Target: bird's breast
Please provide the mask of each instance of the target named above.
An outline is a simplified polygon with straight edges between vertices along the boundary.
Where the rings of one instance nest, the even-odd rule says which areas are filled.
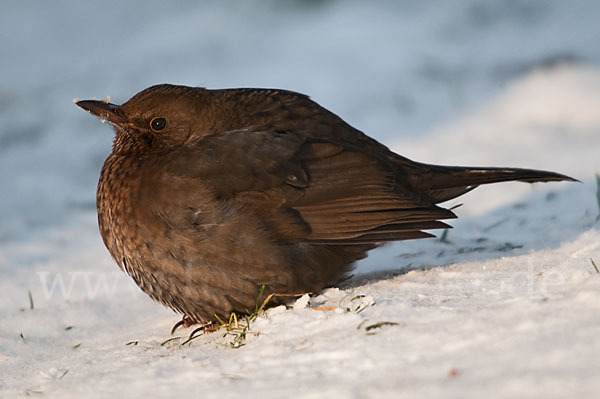
[[[141,162],[134,157],[127,157],[111,154],[103,166],[97,189],[97,206],[99,227],[101,235],[106,246],[120,268],[130,274],[133,260],[139,258],[135,253],[144,245],[138,232],[134,206],[135,198],[139,193]]]

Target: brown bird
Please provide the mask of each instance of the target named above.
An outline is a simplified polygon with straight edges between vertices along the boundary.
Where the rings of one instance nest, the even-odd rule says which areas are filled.
[[[345,279],[356,260],[364,258],[369,250],[387,241],[433,237],[423,230],[450,228],[440,220],[455,218],[454,212],[435,205],[462,195],[482,184],[506,181],[540,182],[575,180],[559,173],[527,169],[438,166],[415,162],[396,154],[300,93],[271,89],[237,89],[218,90],[162,84],[145,89],[120,106],[99,100],[77,101],[77,105],[113,125],[116,132],[113,148],[102,169],[97,192],[98,225],[105,244],[118,265],[152,298],[182,314],[184,324],[207,323],[234,313],[253,312],[262,286],[263,294],[316,293]]]

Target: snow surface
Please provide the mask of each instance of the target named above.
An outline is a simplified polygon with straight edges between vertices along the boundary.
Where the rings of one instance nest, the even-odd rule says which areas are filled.
[[[600,266],[600,237],[595,173],[600,173],[600,89],[599,4],[594,1],[495,1],[361,3],[356,1],[180,3],[177,8],[158,2],[17,2],[4,5],[0,18],[0,47],[3,59],[0,83],[0,397],[291,397],[314,398],[480,397],[597,397],[600,390],[600,277],[590,259]],[[434,239],[388,244],[358,264],[354,278],[317,296],[300,298],[291,309],[273,308],[252,323],[244,341],[221,330],[181,345],[191,330],[179,330],[170,342],[169,329],[180,317],[150,300],[115,266],[100,240],[95,220],[94,191],[100,167],[110,148],[111,130],[72,105],[71,98],[112,97],[117,104],[148,85],[164,81],[213,87],[256,86],[282,87],[309,93],[319,102],[401,154],[420,161],[451,164],[536,167],[554,170],[580,179],[582,183],[536,184],[509,183],[480,188],[446,205],[464,204],[444,240]]]

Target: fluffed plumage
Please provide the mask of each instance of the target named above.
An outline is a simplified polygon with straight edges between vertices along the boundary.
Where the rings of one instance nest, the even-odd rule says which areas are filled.
[[[121,106],[93,100],[80,101],[76,104],[112,124],[116,131],[113,150],[102,168],[97,195],[99,225],[104,242],[117,263],[149,296],[183,314],[189,322],[205,323],[234,312],[245,313],[253,311],[262,285],[266,294],[315,293],[346,278],[354,262],[383,242],[431,237],[427,230],[449,228],[443,221],[457,216],[436,204],[459,196],[482,184],[514,180],[526,182],[574,180],[566,175],[530,169],[449,167],[418,163],[396,154],[300,93],[281,90],[261,89],[212,90],[160,84],[140,92]]]

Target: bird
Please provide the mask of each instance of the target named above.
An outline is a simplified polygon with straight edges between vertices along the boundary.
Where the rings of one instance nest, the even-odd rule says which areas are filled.
[[[556,172],[517,168],[445,166],[416,162],[398,154],[352,126],[302,93],[280,89],[209,89],[159,83],[141,91],[119,106],[107,100],[80,100],[75,104],[103,121],[108,121],[116,131],[111,152],[101,169],[96,196],[99,229],[104,243],[119,267],[132,278],[146,295],[181,314],[183,320],[174,326],[209,325],[232,315],[253,313],[259,296],[273,296],[275,303],[286,303],[292,294],[317,293],[348,279],[356,261],[367,256],[369,251],[387,242],[434,237],[428,230],[451,228],[444,220],[456,218],[454,211],[437,205],[460,196],[483,184],[510,181],[530,182],[577,181],[570,177]]]

